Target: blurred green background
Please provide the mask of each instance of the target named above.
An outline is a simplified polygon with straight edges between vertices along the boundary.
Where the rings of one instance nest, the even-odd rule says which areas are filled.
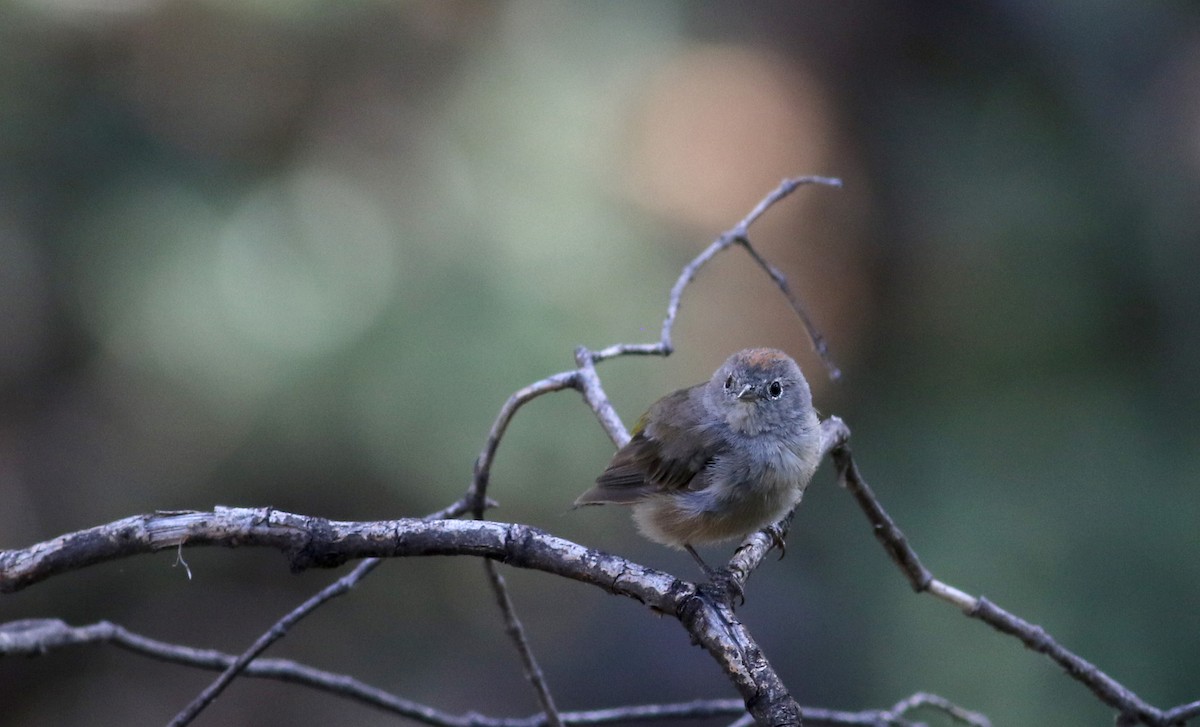
[[[663,392],[704,379],[733,349],[770,344],[794,352],[811,376],[818,407],[849,422],[862,471],[937,577],[1031,619],[1157,706],[1200,699],[1200,5],[1188,3],[619,2],[0,0],[0,549],[156,509],[267,506],[345,520],[422,515],[459,497],[499,405],[517,388],[571,365],[572,347],[655,340],[678,269],[787,175],[842,176],[845,189],[806,188],[768,213],[753,238],[806,300],[846,375],[830,385],[782,298],[739,250],[717,259],[685,294],[672,358],[610,361],[600,371],[627,423]],[[767,563],[752,579],[742,617],[802,704],[849,709],[877,708],[926,689],[1008,725],[1111,724],[1110,712],[1043,658],[907,587],[826,465],[797,516],[786,560]],[[271,652],[351,675],[444,710],[518,717],[537,711],[476,561],[432,559],[389,562],[356,592],[322,609]],[[0,620],[55,616],[80,624],[107,618],[155,638],[237,652],[334,573],[290,574],[278,552],[189,550],[190,581],[169,552],[73,573],[0,599]],[[505,572],[562,709],[736,695],[675,622],[589,588],[536,573]],[[522,522],[692,578],[689,558],[638,539],[623,509],[567,510],[605,464],[612,447],[575,393],[559,393],[526,407],[502,443],[493,479],[494,517]],[[0,663],[4,725],[163,724],[212,677],[101,646]],[[296,687],[240,680],[197,724],[395,724],[391,717]]]

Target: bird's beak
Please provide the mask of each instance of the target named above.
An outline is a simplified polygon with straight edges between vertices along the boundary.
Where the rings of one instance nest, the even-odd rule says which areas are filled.
[[[758,398],[758,394],[754,386],[750,384],[745,384],[737,396],[738,400],[749,401]]]

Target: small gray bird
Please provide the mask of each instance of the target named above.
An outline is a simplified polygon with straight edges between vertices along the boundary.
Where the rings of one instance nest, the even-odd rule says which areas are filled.
[[[575,505],[630,504],[638,530],[650,540],[691,553],[705,571],[712,572],[692,547],[740,538],[777,521],[798,503],[818,464],[820,452],[819,422],[812,404],[810,388],[796,363],[783,352],[766,347],[735,352],[707,382],[674,392],[655,402],[635,426],[631,440],[618,450],[593,487],[577,498]]]

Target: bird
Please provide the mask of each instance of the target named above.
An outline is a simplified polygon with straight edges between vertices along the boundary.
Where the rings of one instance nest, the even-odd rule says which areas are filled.
[[[820,422],[813,406],[810,388],[797,363],[784,352],[770,348],[749,348],[734,353],[715,371],[710,380],[669,394],[656,401],[636,423],[630,441],[620,448],[592,486],[575,500],[575,507],[604,504],[629,505],[639,533],[658,544],[687,551],[710,577],[713,573],[693,547],[743,538],[778,521],[799,502],[820,461]],[[782,550],[783,543],[777,532],[768,531]]]

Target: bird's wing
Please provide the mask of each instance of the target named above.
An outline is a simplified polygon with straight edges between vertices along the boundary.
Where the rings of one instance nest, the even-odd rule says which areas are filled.
[[[693,485],[697,475],[704,469],[716,454],[716,448],[689,413],[697,410],[698,406],[689,406],[688,398],[700,395],[697,386],[675,392],[660,400],[635,425],[632,439],[615,454],[609,465],[597,479],[596,484],[576,500],[576,505],[607,503],[633,503],[657,492],[683,489]],[[663,411],[675,412],[678,421],[667,421]]]

